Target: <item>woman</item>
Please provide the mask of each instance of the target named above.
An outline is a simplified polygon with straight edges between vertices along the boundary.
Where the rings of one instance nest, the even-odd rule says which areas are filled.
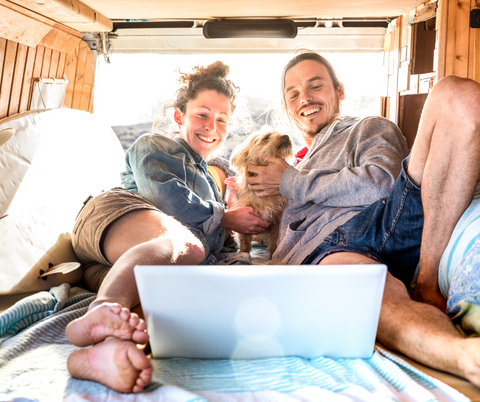
[[[221,147],[227,136],[227,129],[235,108],[236,86],[226,78],[230,68],[219,61],[206,67],[198,67],[190,74],[181,74],[182,87],[178,90],[174,105],[174,119],[179,128],[178,136],[172,139],[158,134],[142,136],[126,154],[126,170],[122,175],[122,188],[116,188],[90,199],[79,214],[73,232],[72,242],[77,255],[86,268],[85,281],[90,289],[98,292],[97,298],[91,305],[86,315],[70,323],[66,330],[67,337],[72,344],[79,346],[95,345],[88,349],[77,350],[69,357],[68,368],[73,377],[98,381],[120,392],[139,392],[150,380],[153,369],[149,360],[137,346],[148,341],[144,321],[129,311],[140,303],[133,272],[134,265],[162,265],[173,264],[186,265],[215,263],[225,239],[225,227],[241,233],[259,234],[270,225],[259,218],[257,213],[250,207],[225,210],[215,182],[208,173],[205,159]]]

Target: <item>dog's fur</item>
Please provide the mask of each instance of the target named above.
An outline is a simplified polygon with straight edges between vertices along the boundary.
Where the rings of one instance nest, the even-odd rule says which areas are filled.
[[[258,197],[255,192],[250,191],[246,183],[245,178],[254,175],[247,170],[247,164],[266,166],[268,165],[264,158],[281,158],[288,160],[293,158],[293,143],[288,135],[284,135],[274,132],[250,135],[245,142],[234,149],[231,159],[231,164],[238,174],[237,178],[238,192],[238,201],[235,207],[242,207],[249,206],[255,209],[260,215],[263,220],[271,223],[270,227],[263,233],[253,236],[254,240],[261,243],[268,243],[268,249],[271,257],[276,249],[279,229],[279,224],[287,201],[282,195],[263,197]],[[251,249],[252,235],[234,233],[241,251],[249,252]]]

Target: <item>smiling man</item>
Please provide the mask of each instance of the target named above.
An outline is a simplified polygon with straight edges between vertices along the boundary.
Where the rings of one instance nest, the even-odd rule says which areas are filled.
[[[438,82],[427,99],[414,146],[409,155],[405,139],[397,126],[387,119],[376,117],[362,119],[340,116],[341,101],[345,98],[344,88],[330,63],[316,52],[296,55],[286,66],[282,75],[283,107],[293,125],[302,135],[309,150],[296,168],[276,158],[266,167],[249,165],[249,171],[256,174],[246,181],[259,196],[282,195],[289,201],[282,218],[278,246],[273,258],[274,264],[367,264],[386,263],[388,271],[377,336],[382,344],[429,366],[462,376],[480,386],[480,339],[462,339],[445,314],[445,300],[438,290],[438,270],[440,259],[456,224],[471,200],[480,172],[480,85],[473,81],[450,76]],[[415,298],[426,303],[411,300],[407,290],[418,264],[419,269]]]

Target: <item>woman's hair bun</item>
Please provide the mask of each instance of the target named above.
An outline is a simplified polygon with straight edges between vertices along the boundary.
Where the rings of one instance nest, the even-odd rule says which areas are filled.
[[[226,65],[221,61],[215,61],[215,62],[211,64],[204,68],[205,72],[205,74],[212,75],[220,78],[224,78],[226,79],[230,71],[230,66]]]
[[[188,74],[182,72],[179,80],[184,84],[195,81],[202,80],[208,77],[217,78],[221,78],[226,79],[230,70],[229,66],[220,61],[215,61],[215,62],[205,67],[199,66],[194,67],[192,72]]]

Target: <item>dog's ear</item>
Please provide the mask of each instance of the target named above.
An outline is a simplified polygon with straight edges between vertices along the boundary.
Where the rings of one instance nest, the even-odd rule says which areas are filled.
[[[236,171],[240,173],[241,172],[244,165],[244,161],[247,160],[249,152],[248,144],[246,144],[247,140],[245,142],[236,148],[233,152],[231,159],[231,164],[235,169]]]

